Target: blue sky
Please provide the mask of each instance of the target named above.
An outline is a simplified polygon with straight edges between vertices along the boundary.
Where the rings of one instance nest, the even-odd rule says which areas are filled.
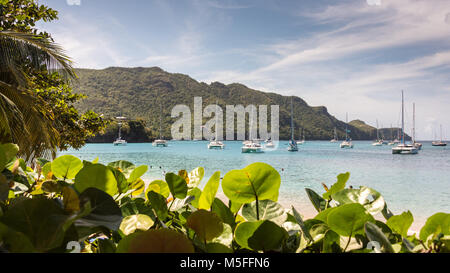
[[[187,74],[199,81],[228,83],[239,82],[255,89],[302,97],[310,105],[323,105],[337,118],[345,121],[345,113],[349,111],[349,119],[361,119],[374,126],[377,119],[381,127],[396,126],[400,120],[401,90],[405,91],[408,133],[412,124],[412,103],[416,102],[416,125],[418,139],[432,139],[439,124],[443,125],[444,137],[450,138],[450,0],[344,0],[336,1],[314,0],[277,1],[273,0],[158,0],[39,0],[59,11],[59,21],[39,24],[39,27],[51,33],[57,43],[62,45],[75,62],[75,67],[100,69],[112,66],[143,67],[159,66],[166,71]]]

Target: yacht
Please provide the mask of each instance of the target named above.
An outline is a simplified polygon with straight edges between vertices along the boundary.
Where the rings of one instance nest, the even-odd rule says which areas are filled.
[[[224,149],[225,145],[221,141],[217,140],[218,138],[218,131],[219,133],[218,126],[218,113],[217,109],[218,105],[218,101],[216,101],[216,111],[215,115],[216,119],[215,128],[215,138],[211,140],[209,144],[207,145],[208,149]]]
[[[413,123],[412,138],[412,142],[415,147],[419,150],[421,150],[422,146],[422,144],[417,142],[416,143],[415,134],[415,103],[413,103]]]
[[[241,152],[244,153],[264,153],[264,150],[260,140],[256,138],[252,135],[253,127],[253,119],[250,119],[250,127],[249,140],[247,140],[243,141],[243,145],[241,149]]]
[[[253,141],[246,142],[242,148],[242,153],[264,153],[263,147],[260,142],[251,140]]]
[[[297,141],[296,143],[297,145],[301,145],[305,143],[305,137],[303,127],[302,130],[302,137],[303,135],[302,140]]]
[[[269,138],[269,139],[265,141],[264,147],[267,148],[273,148],[276,146],[272,143],[274,142]]]
[[[348,113],[346,113],[346,124],[345,133],[346,131],[345,140],[340,144],[340,148],[353,148],[353,144],[351,140],[348,136],[348,131],[349,133],[348,126]]]
[[[121,133],[122,121],[123,121],[127,118],[123,117],[116,117],[116,118],[118,121],[119,128],[118,131],[118,137],[113,143],[114,146],[125,146],[127,145],[127,141],[126,140],[121,138]]]
[[[396,146],[392,148],[392,154],[417,154],[418,152],[418,148],[417,148],[412,144],[407,144],[405,143],[404,124],[404,98],[403,89],[402,91],[402,124],[401,143]]]
[[[159,139],[154,140],[154,142],[152,144],[153,146],[158,147],[167,147],[168,145],[168,144],[167,140],[164,140],[162,134],[162,104],[160,104],[161,109],[160,110],[160,135]]]
[[[377,131],[377,140],[371,144],[374,146],[382,146],[383,144],[383,140],[380,139],[379,136],[378,119],[376,122],[377,126],[376,133]]]
[[[434,141],[432,142],[432,146],[447,146],[447,143],[443,142],[442,139],[442,125],[440,125],[440,141]]]
[[[289,144],[288,151],[293,152],[297,152],[298,150],[297,143],[294,139],[294,131],[293,114],[293,101],[291,96],[291,138],[289,142]]]
[[[335,143],[339,141],[338,140],[336,130],[336,126],[334,129],[334,135],[333,139],[330,140],[331,143]]]

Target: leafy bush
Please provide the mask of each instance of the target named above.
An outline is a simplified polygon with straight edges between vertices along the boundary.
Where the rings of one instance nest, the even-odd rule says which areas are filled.
[[[204,176],[204,169],[200,167],[189,172],[182,170],[177,173],[167,173],[164,180],[154,180],[146,186],[141,177],[147,170],[147,166],[138,166],[126,161],[116,161],[105,165],[95,162],[82,161],[72,155],[63,155],[50,162],[43,159],[38,159],[33,169],[17,156],[18,146],[11,144],[1,144],[0,152],[0,250],[6,252],[69,252],[78,249],[82,252],[107,253],[142,252],[213,253],[278,252],[289,253],[394,252],[450,252],[450,213],[437,213],[428,219],[418,235],[407,234],[414,218],[409,211],[393,216],[380,193],[368,187],[346,188],[350,173],[338,174],[336,182],[321,195],[310,189],[305,190],[318,213],[313,219],[304,219],[295,208],[285,209],[277,203],[281,181],[279,173],[266,163],[254,163],[240,170],[231,170],[221,179],[220,172],[214,172],[201,191],[199,187]],[[224,193],[229,200],[225,203],[215,196],[221,184]],[[379,221],[373,217],[381,213],[387,221]]]

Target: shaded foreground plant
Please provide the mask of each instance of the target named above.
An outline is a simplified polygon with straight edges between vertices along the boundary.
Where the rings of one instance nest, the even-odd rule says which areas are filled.
[[[437,213],[429,218],[418,234],[407,234],[414,219],[410,211],[393,216],[380,193],[368,187],[345,188],[350,173],[337,175],[337,181],[321,195],[310,189],[305,189],[318,214],[313,218],[305,220],[295,208],[285,209],[277,202],[281,180],[277,171],[265,163],[254,163],[240,170],[231,170],[221,179],[220,172],[215,172],[201,189],[199,187],[204,176],[204,169],[200,167],[188,172],[184,170],[166,174],[164,180],[155,180],[146,185],[141,178],[148,170],[147,165],[137,166],[127,161],[117,161],[104,165],[94,161],[83,161],[71,155],[63,155],[50,162],[39,158],[34,169],[26,165],[23,159],[17,158],[18,146],[13,144],[1,144],[0,152],[0,250],[4,252],[69,252],[78,247],[80,251],[97,253],[158,252],[187,253],[191,252],[210,253],[274,252],[293,253],[390,252],[450,252],[450,213]],[[215,196],[220,186],[229,201],[225,202]],[[387,221],[379,221],[373,217],[381,213]]]

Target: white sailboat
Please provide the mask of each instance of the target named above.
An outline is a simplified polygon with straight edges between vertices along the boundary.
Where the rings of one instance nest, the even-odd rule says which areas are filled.
[[[378,120],[376,120],[377,127],[376,132],[377,130],[377,140],[373,143],[371,144],[374,146],[382,146],[383,144],[383,139],[382,141],[379,137],[379,135]]]
[[[125,146],[127,145],[127,141],[121,138],[121,133],[122,121],[126,120],[126,118],[121,116],[122,117],[116,117],[116,118],[118,121],[119,128],[118,131],[118,137],[113,143],[114,146]]]
[[[241,149],[241,152],[244,153],[264,153],[264,150],[262,145],[261,144],[260,140],[256,139],[252,134],[253,124],[253,119],[250,119],[250,125],[249,140],[243,141],[243,145]]]
[[[160,104],[160,135],[159,139],[154,140],[154,142],[152,144],[153,146],[158,147],[167,147],[168,145],[167,140],[163,139],[162,134],[162,104]]]
[[[432,146],[445,146],[448,144],[442,141],[442,125],[440,125],[440,141],[434,141],[432,142]]]
[[[422,146],[422,144],[417,142],[416,143],[415,134],[415,103],[413,103],[413,121],[412,138],[412,142],[415,147],[420,150],[421,150]]]
[[[293,152],[297,152],[298,150],[297,144],[294,138],[294,132],[293,115],[293,101],[291,96],[291,138],[289,142],[289,144],[288,151]]]
[[[220,149],[220,150],[224,149],[225,145],[224,143],[218,140],[218,127],[217,129],[218,121],[218,112],[217,109],[215,114],[216,119],[215,132],[215,137],[213,140],[212,139],[208,145],[207,144],[208,149]],[[216,100],[216,110],[218,103]]]
[[[417,154],[418,152],[418,148],[411,144],[406,144],[405,142],[404,123],[404,100],[403,89],[402,92],[402,126],[401,143],[397,145],[398,146],[392,148],[392,153],[395,154]]]
[[[345,130],[346,134],[345,139],[340,145],[340,148],[353,148],[353,144],[351,140],[350,138],[349,140],[348,133],[348,113],[346,113],[346,126]]]
[[[272,138],[270,138],[266,140],[264,146],[266,148],[274,148],[275,146],[272,140],[270,139]]]
[[[333,139],[330,140],[331,143],[336,143],[338,140],[336,130],[336,126],[334,129],[334,135]]]
[[[302,140],[300,140],[296,142],[298,144],[296,145],[301,145],[305,143],[305,137],[303,127],[302,129]]]

